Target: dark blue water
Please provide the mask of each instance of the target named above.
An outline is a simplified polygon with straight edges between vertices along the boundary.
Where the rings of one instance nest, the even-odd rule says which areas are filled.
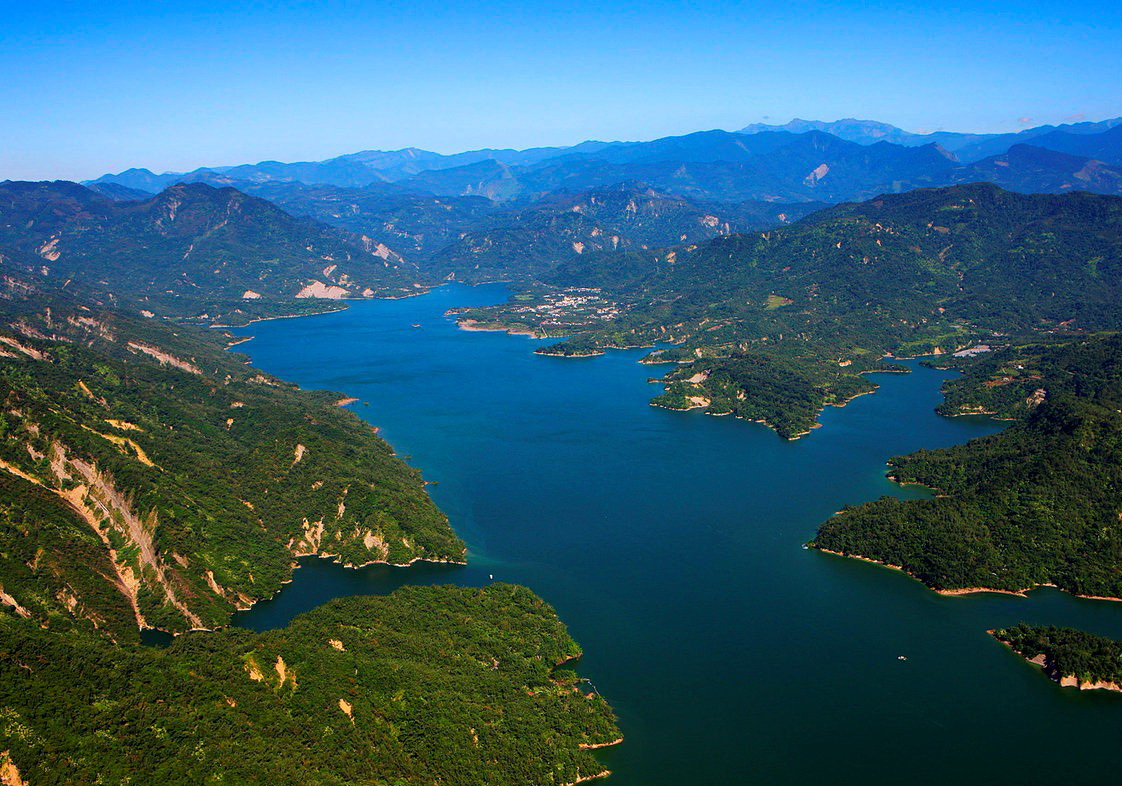
[[[615,786],[842,783],[847,784],[1037,782],[1110,783],[1118,780],[1111,751],[1122,741],[1122,696],[1062,690],[990,638],[985,630],[1022,621],[1072,625],[1122,637],[1122,604],[1082,600],[1044,589],[1025,599],[996,595],[942,598],[896,571],[801,549],[821,521],[842,506],[887,494],[916,498],[925,492],[887,482],[884,462],[890,455],[959,443],[1001,428],[988,419],[943,419],[933,413],[945,374],[913,366],[915,373],[877,375],[880,391],[824,413],[820,430],[791,443],[758,424],[647,407],[657,388],[646,381],[666,368],[637,365],[639,350],[579,360],[534,356],[531,338],[457,330],[445,309],[505,301],[505,288],[454,285],[416,299],[359,303],[342,313],[256,324],[238,332],[256,337],[240,347],[258,366],[307,388],[328,388],[361,398],[353,408],[432,481],[431,494],[469,545],[469,566],[370,567],[356,572],[309,558],[278,597],[238,616],[239,624],[266,630],[337,595],[387,592],[405,583],[483,584],[491,579],[527,584],[555,606],[587,653],[580,668],[619,711],[626,742],[602,754]]]

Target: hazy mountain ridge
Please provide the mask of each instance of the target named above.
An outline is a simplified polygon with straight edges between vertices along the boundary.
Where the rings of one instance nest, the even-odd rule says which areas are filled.
[[[114,183],[153,194],[178,182],[205,182],[215,185],[287,182],[362,187],[377,183],[401,183],[407,187],[445,195],[477,194],[504,199],[563,188],[592,187],[632,179],[653,180],[639,171],[615,173],[606,171],[579,187],[575,180],[565,184],[555,176],[547,186],[530,177],[527,187],[516,183],[540,168],[587,173],[589,158],[617,165],[677,161],[687,164],[746,161],[753,156],[766,156],[795,137],[822,133],[863,147],[883,143],[909,148],[936,144],[966,164],[1006,153],[1013,145],[1025,143],[1113,163],[1122,161],[1117,135],[1092,140],[1122,125],[1122,117],[1109,120],[1032,128],[1010,134],[976,134],[939,131],[928,134],[911,133],[882,122],[850,119],[828,122],[795,120],[780,126],[753,124],[737,132],[705,131],[642,142],[584,142],[574,146],[509,150],[485,149],[447,155],[411,148],[394,151],[369,150],[315,162],[288,163],[269,161],[235,166],[205,167],[185,173],[154,174],[150,170],[135,168],[97,178],[87,184]],[[786,172],[785,177],[807,178],[808,172]],[[742,189],[734,198],[764,198],[755,193],[744,194]],[[878,191],[872,182],[861,184],[864,191]],[[707,198],[731,198],[726,194],[710,193]],[[856,190],[845,199],[861,198]],[[760,181],[757,186],[766,190],[767,181]],[[659,187],[674,188],[669,185],[655,181]]]
[[[1027,143],[1033,139],[1036,146],[1095,157],[1091,153],[1054,146],[1066,144],[1062,136],[1097,135],[1122,125],[1122,117],[1095,122],[1085,121],[1056,126],[1046,125],[1003,134],[966,133],[945,131],[922,133],[909,132],[887,123],[849,118],[830,122],[795,119],[783,125],[752,124],[740,130],[743,135],[777,131],[803,133],[813,130],[825,132],[846,140],[862,144],[871,144],[881,141],[907,146],[918,146],[935,143],[955,153],[959,159],[967,163],[1007,151],[1012,145]]]

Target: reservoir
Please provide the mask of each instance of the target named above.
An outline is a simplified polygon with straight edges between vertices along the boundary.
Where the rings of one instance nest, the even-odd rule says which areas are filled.
[[[1110,754],[1122,737],[1122,695],[1061,689],[985,633],[1019,621],[1074,626],[1122,639],[1122,604],[1078,599],[1047,588],[1023,598],[992,594],[942,598],[898,571],[801,548],[823,520],[842,507],[888,494],[915,499],[929,492],[887,482],[885,462],[892,455],[957,444],[1002,428],[988,418],[941,418],[934,413],[946,375],[909,362],[912,374],[875,374],[880,391],[823,413],[819,430],[791,443],[758,423],[650,408],[646,402],[662,388],[647,381],[669,367],[639,365],[644,350],[614,351],[599,357],[577,359],[534,356],[539,340],[497,333],[459,331],[446,309],[505,302],[506,287],[449,285],[412,299],[360,302],[339,313],[258,323],[234,332],[254,339],[238,347],[256,366],[307,389],[331,389],[360,400],[350,407],[425,475],[431,495],[469,546],[469,566],[425,565],[348,570],[324,560],[308,559],[279,596],[237,616],[237,624],[260,630],[286,625],[293,616],[339,595],[388,592],[405,583],[485,584],[493,580],[527,585],[555,607],[586,654],[578,668],[618,711],[626,742],[601,752],[612,786],[729,786],[735,784],[910,784],[1010,782],[1115,782],[1117,766]]]

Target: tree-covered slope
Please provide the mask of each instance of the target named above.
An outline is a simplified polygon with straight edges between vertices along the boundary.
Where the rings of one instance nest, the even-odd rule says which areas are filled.
[[[899,566],[934,589],[947,590],[978,588],[1019,591],[1048,583],[1080,595],[1122,597],[1122,337],[1088,339],[1075,346],[1051,350],[1039,365],[1045,371],[1030,415],[1001,433],[952,448],[920,452],[890,460],[891,476],[898,481],[932,486],[940,492],[933,500],[903,501],[888,497],[846,510],[821,525],[813,544],[818,548]]]
[[[216,189],[203,184],[178,184],[144,201],[116,201],[77,184],[58,181],[51,183],[0,182],[0,255],[6,268],[37,276],[60,288],[78,288],[107,306],[118,304],[159,314],[234,318],[268,311],[277,303],[302,298],[366,297],[415,291],[417,272],[386,245],[308,219],[292,217],[272,204],[230,188]]]
[[[586,748],[619,739],[613,714],[602,698],[585,690],[571,671],[555,668],[580,652],[552,610],[525,588],[495,585],[479,590],[445,587],[405,588],[385,597],[342,598],[297,618],[285,629],[258,634],[238,629],[184,635],[166,649],[115,646],[89,633],[45,631],[33,622],[0,612],[0,745],[25,782],[39,786],[81,783],[263,783],[488,786],[570,784],[605,770]]]
[[[1045,397],[1065,393],[1078,396],[1096,395],[1096,391],[1110,391],[1105,395],[1122,400],[1122,393],[1115,389],[1122,381],[1121,359],[1116,352],[1112,341],[1079,341],[1071,333],[1058,332],[1015,341],[995,351],[964,357],[945,356],[936,360],[933,365],[961,370],[963,375],[943,385],[944,403],[937,409],[943,415],[990,414],[1003,419],[1017,419],[1027,416]]]
[[[135,638],[138,624],[174,631],[225,624],[234,608],[274,594],[289,575],[295,554],[333,554],[351,565],[372,561],[461,560],[465,549],[426,494],[419,473],[405,465],[365,422],[335,405],[341,395],[301,392],[244,364],[244,359],[225,351],[225,336],[90,308],[70,299],[29,291],[9,276],[0,304],[0,477],[5,492],[0,498],[0,582],[7,605],[46,624],[94,626],[118,638]]]

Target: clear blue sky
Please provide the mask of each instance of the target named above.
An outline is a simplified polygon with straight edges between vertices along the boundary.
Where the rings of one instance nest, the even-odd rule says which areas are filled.
[[[1004,131],[1081,116],[1093,119],[1122,115],[1122,1],[918,1],[914,0],[731,2],[547,2],[232,2],[49,2],[0,0],[0,179],[87,178],[136,165],[162,171],[264,160],[315,160],[364,149],[415,146],[446,153],[475,148],[573,144],[584,139],[645,139],[709,128],[736,129],[751,122],[854,117],[883,120],[910,130]]]

